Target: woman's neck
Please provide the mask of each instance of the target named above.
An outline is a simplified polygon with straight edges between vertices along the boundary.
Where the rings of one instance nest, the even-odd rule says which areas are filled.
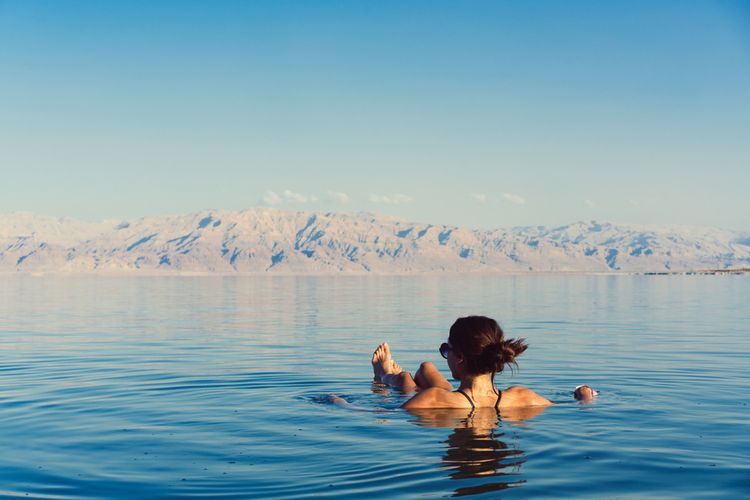
[[[468,376],[461,379],[461,383],[459,389],[465,392],[468,391],[473,395],[479,396],[491,394],[495,393],[494,385],[489,374],[480,374],[482,375]]]

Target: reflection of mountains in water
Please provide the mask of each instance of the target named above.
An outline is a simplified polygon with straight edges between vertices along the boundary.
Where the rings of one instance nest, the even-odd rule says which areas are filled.
[[[545,410],[540,407],[512,411],[508,414],[504,411],[499,419],[493,408],[482,408],[476,410],[467,416],[467,410],[456,409],[436,410],[415,410],[409,411],[416,417],[412,421],[420,426],[453,428],[452,432],[444,442],[446,446],[442,461],[451,478],[469,484],[455,488],[453,496],[462,496],[482,494],[520,486],[526,481],[521,478],[520,468],[525,461],[524,452],[517,447],[516,439],[503,433],[503,424],[508,425],[512,422],[532,418]]]

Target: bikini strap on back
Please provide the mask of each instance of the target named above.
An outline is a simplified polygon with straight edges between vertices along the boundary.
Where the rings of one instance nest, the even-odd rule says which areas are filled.
[[[467,401],[468,400],[471,405],[472,411],[474,411],[475,407],[475,406],[471,398],[465,392],[460,389],[459,389],[455,392],[457,392],[461,394],[466,397]]]

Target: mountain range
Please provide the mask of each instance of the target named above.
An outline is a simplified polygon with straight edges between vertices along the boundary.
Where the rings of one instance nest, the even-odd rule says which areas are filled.
[[[133,220],[92,222],[22,213],[4,215],[0,220],[0,273],[32,273],[239,274],[248,273],[327,274],[332,273],[395,274],[458,272],[526,273],[531,272],[621,272],[626,273],[679,272],[750,267],[750,234],[710,227],[619,224],[591,221],[555,227],[534,226],[481,230],[435,224],[417,223],[366,213],[316,213],[265,208],[255,208],[239,211],[207,210],[187,215],[146,217]]]

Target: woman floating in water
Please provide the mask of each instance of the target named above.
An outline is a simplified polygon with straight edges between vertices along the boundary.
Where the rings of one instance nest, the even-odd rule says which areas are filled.
[[[458,319],[450,329],[448,341],[440,346],[440,353],[446,359],[454,379],[460,381],[460,386],[456,391],[431,362],[423,362],[413,376],[404,370],[393,360],[387,343],[380,344],[373,354],[372,361],[375,377],[383,383],[406,392],[417,390],[417,394],[401,406],[406,409],[435,408],[487,408],[505,408],[552,405],[551,401],[524,387],[514,386],[498,392],[494,385],[494,376],[508,366],[517,366],[516,358],[526,350],[527,346],[523,339],[505,339],[502,330],[495,320],[481,316],[472,316]],[[588,386],[584,385],[576,388],[574,395],[579,401],[590,402],[597,393]]]

